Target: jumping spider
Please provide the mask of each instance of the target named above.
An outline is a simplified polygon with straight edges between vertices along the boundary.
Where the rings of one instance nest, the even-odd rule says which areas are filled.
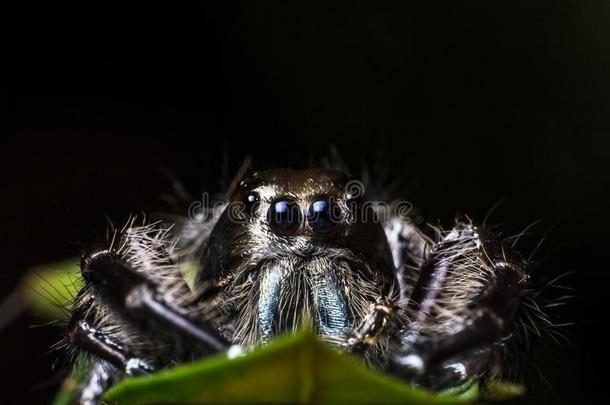
[[[97,404],[110,386],[126,376],[143,374],[236,347],[250,347],[267,341],[278,334],[295,330],[308,318],[319,337],[344,351],[353,353],[371,365],[430,389],[450,388],[473,378],[491,378],[500,371],[504,352],[511,337],[520,296],[528,280],[526,261],[493,233],[466,220],[458,220],[451,231],[438,231],[436,242],[427,238],[412,224],[395,215],[379,222],[379,211],[362,193],[351,189],[352,179],[342,171],[331,169],[281,170],[250,172],[234,183],[225,205],[206,222],[188,221],[168,227],[159,224],[139,225],[132,223],[113,235],[106,246],[86,253],[80,266],[85,284],[75,300],[67,340],[76,352],[90,355],[92,364],[78,400],[82,404]],[[197,273],[192,287],[185,282],[180,264],[185,256],[196,257]]]

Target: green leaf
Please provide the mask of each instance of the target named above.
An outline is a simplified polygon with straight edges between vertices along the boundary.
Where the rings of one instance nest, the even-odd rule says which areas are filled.
[[[12,295],[19,298],[13,302],[12,310],[18,313],[27,310],[33,314],[47,320],[56,320],[65,319],[68,313],[68,309],[71,305],[82,283],[78,264],[79,260],[74,258],[47,265],[36,266],[27,273]]]
[[[439,404],[461,404],[473,401],[476,397],[476,390],[460,396],[441,396],[418,390],[403,382],[386,375],[370,370],[349,356],[336,351],[317,340],[310,332],[305,331],[297,335],[281,337],[269,344],[241,357],[229,359],[224,355],[202,360],[190,366],[182,366],[148,376],[129,379],[110,390],[105,397],[108,402],[119,404],[161,404],[256,403],[368,403]]]

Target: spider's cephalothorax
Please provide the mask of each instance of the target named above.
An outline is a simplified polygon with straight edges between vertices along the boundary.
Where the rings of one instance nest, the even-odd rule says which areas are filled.
[[[395,275],[389,246],[382,227],[370,211],[346,190],[348,179],[342,172],[327,170],[291,171],[286,169],[255,173],[240,182],[230,199],[229,206],[220,217],[206,245],[196,286],[205,290],[221,290],[215,301],[225,306],[224,316],[214,322],[229,340],[242,345],[249,345],[264,341],[276,334],[296,329],[305,319],[311,317],[315,329],[325,338],[340,341],[352,331],[377,298],[391,296]]]
[[[76,300],[68,334],[69,345],[80,353],[92,355],[91,370],[80,396],[80,403],[97,403],[106,389],[124,376],[148,372],[237,346],[248,347],[264,342],[278,334],[292,331],[308,321],[319,336],[342,350],[358,354],[370,364],[431,388],[452,386],[473,377],[489,377],[498,372],[505,343],[511,333],[521,291],[528,278],[523,260],[492,234],[466,221],[459,221],[450,232],[438,232],[436,243],[424,238],[413,226],[395,215],[382,222],[360,188],[342,171],[327,169],[271,170],[244,175],[229,192],[229,201],[207,223],[199,224],[192,220],[174,226],[170,233],[162,225],[136,225],[132,222],[112,237],[108,246],[86,253],[81,264],[85,285]],[[192,289],[183,279],[184,261],[197,269]]]

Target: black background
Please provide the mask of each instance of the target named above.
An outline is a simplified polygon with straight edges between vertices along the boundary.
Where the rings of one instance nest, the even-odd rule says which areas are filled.
[[[120,222],[131,212],[159,209],[160,196],[170,188],[160,168],[172,168],[191,191],[218,190],[224,154],[229,151],[229,167],[233,172],[248,153],[262,166],[296,166],[324,153],[334,144],[351,167],[384,168],[401,183],[406,197],[418,207],[425,221],[449,223],[457,212],[481,219],[495,202],[507,198],[490,220],[515,234],[533,221],[541,220],[521,246],[528,254],[549,228],[554,227],[536,255],[542,273],[577,272],[568,283],[577,288],[578,297],[563,316],[577,325],[566,330],[572,343],[554,350],[554,359],[538,365],[548,384],[536,378],[524,403],[572,403],[593,397],[602,387],[604,340],[599,323],[604,307],[607,261],[603,259],[608,181],[610,90],[610,6],[605,1],[514,1],[392,6],[374,3],[312,7],[296,2],[255,2],[226,4],[153,5],[147,2],[124,4],[30,4],[23,2],[2,12],[3,110],[1,152],[0,297],[8,295],[29,266],[78,255],[81,245],[105,227],[105,214]],[[52,371],[50,366],[61,353],[46,353],[61,332],[51,327],[30,328],[41,320],[25,315],[1,332],[3,393],[12,403],[46,403],[63,377],[61,366]]]

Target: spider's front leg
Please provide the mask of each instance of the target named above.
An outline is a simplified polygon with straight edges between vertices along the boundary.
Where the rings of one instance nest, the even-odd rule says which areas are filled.
[[[107,389],[125,376],[149,373],[153,370],[226,349],[230,345],[212,326],[210,322],[200,320],[206,315],[201,307],[188,308],[188,303],[196,304],[180,274],[177,266],[172,265],[163,240],[153,227],[128,227],[121,236],[118,249],[111,248],[84,255],[81,264],[81,271],[85,285],[76,300],[69,325],[67,337],[68,344],[78,352],[87,355],[93,359],[88,376],[78,398],[79,404],[97,404]]]
[[[102,331],[97,329],[90,324],[86,312],[92,310],[93,301],[93,297],[89,296],[88,302],[76,307],[73,313],[68,328],[68,341],[70,345],[97,357],[117,369],[128,375],[144,374],[153,371],[153,367],[144,360],[131,355],[128,348]],[[110,377],[111,372],[100,372],[100,374],[108,374]]]
[[[82,263],[82,273],[85,281],[103,292],[110,302],[118,311],[122,311],[136,323],[140,323],[144,327],[150,327],[154,329],[170,328],[213,352],[224,350],[230,345],[208,322],[197,321],[190,319],[167,301],[161,288],[143,274],[132,268],[114,253],[108,250],[104,250],[85,257]]]
[[[418,280],[411,293],[405,315],[408,320],[400,334],[400,354],[394,357],[395,372],[411,379],[422,380],[426,385],[439,386],[450,385],[470,377],[492,374],[496,359],[504,348],[504,339],[509,337],[519,302],[519,296],[528,279],[525,261],[494,235],[469,223],[459,222],[452,231],[444,234],[439,242],[432,247],[430,255],[419,270]]]

